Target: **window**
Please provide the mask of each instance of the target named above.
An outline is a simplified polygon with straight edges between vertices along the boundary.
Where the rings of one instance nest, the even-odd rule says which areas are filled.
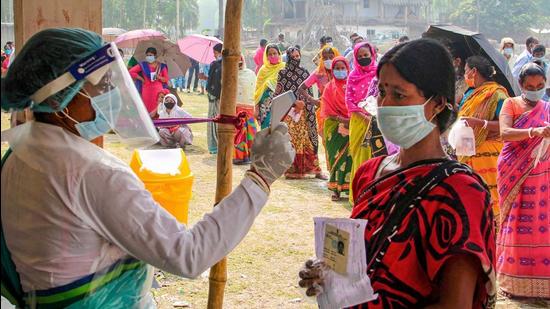
[[[284,12],[284,18],[291,19],[295,18],[294,9],[294,4],[292,0],[285,0],[283,4]]]
[[[306,16],[306,1],[296,1],[294,2],[295,12],[295,17],[298,18],[305,18]]]
[[[363,0],[363,8],[370,8],[370,0]]]
[[[367,29],[367,36],[370,37],[375,36],[375,29]]]

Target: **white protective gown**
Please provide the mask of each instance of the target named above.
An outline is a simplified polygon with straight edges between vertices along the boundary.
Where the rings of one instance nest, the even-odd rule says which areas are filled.
[[[109,266],[119,259],[131,256],[176,275],[193,278],[218,261],[238,244],[246,234],[267,200],[267,194],[250,179],[244,178],[231,195],[225,198],[213,211],[189,229],[178,221],[153,200],[143,184],[126,164],[106,151],[59,127],[37,122],[29,122],[2,134],[2,140],[8,140],[13,152],[3,167],[1,175],[1,215],[6,242],[20,277],[24,291],[41,290],[64,285]]]

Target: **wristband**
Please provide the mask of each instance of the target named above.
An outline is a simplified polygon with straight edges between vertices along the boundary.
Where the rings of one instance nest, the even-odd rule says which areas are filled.
[[[261,176],[255,172],[250,170],[248,170],[245,174],[245,176],[252,180],[255,183],[262,189],[265,193],[270,194],[270,188],[269,186]]]
[[[484,122],[484,124],[482,128],[485,129],[486,129],[488,125],[488,121],[487,120],[483,120]]]
[[[532,126],[530,129],[529,127],[528,134],[529,138],[533,138],[532,133],[532,132],[534,128]]]

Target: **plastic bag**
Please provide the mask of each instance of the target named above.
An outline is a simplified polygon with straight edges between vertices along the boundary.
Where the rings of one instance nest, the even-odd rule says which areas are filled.
[[[533,151],[532,156],[535,160],[534,164],[535,168],[538,164],[538,163],[543,162],[549,159],[550,155],[550,138],[544,138],[538,147]]]
[[[449,144],[455,149],[457,156],[472,156],[476,154],[475,143],[475,136],[472,128],[468,126],[466,120],[459,119],[452,127],[449,133],[448,140]]]
[[[358,103],[358,107],[362,108],[366,111],[371,115],[376,116],[377,114],[378,103],[377,102],[377,98],[373,96],[370,96],[365,99],[365,100]]]

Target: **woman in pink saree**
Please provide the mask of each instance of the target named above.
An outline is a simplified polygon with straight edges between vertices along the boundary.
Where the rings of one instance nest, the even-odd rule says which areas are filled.
[[[541,100],[546,79],[543,69],[535,64],[528,64],[521,70],[520,83],[523,94],[519,97],[510,98],[505,101],[500,117],[500,128],[504,147],[498,159],[498,173],[497,180],[501,212],[500,221],[500,229],[497,240],[497,276],[500,288],[507,295],[513,297],[550,298],[550,155],[550,103]]]

